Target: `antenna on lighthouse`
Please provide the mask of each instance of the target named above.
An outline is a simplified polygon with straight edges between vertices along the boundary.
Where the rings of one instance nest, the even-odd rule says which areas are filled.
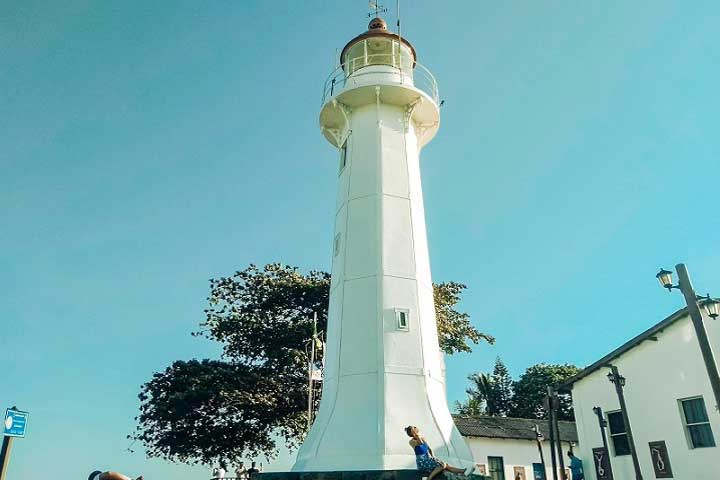
[[[401,34],[400,5],[400,0],[397,0],[396,5],[397,24],[398,32],[398,37],[401,38]]]
[[[379,4],[377,0],[372,0],[367,3],[369,7],[372,11],[367,14],[367,18],[378,17],[383,13],[387,13],[387,9],[384,5]]]

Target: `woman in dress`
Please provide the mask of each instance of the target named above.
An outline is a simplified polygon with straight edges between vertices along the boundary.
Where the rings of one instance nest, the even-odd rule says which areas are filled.
[[[424,438],[420,435],[418,427],[413,426],[409,426],[404,429],[406,433],[411,439],[409,442],[410,446],[414,449],[417,467],[421,474],[431,480],[440,473],[444,471],[460,474],[469,475],[475,467],[470,467],[466,469],[451,466],[435,457],[431,449]]]

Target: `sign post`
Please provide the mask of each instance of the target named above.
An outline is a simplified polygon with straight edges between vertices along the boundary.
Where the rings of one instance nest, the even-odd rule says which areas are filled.
[[[29,412],[19,411],[16,406],[6,410],[3,425],[3,439],[2,446],[0,450],[0,480],[6,479],[13,439],[17,437],[24,438],[26,431]]]

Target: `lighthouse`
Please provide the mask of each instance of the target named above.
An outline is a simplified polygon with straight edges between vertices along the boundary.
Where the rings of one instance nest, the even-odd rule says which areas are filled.
[[[297,457],[293,470],[300,472],[415,469],[415,457],[403,428],[411,424],[419,428],[438,458],[462,467],[472,465],[472,455],[454,424],[446,400],[444,363],[438,342],[419,162],[420,151],[438,132],[440,117],[438,91],[434,76],[419,63],[412,43],[389,30],[383,18],[373,18],[365,32],[349,41],[342,51],[339,67],[325,83],[319,124],[324,137],[337,149],[337,192],[323,392],[317,415]]]

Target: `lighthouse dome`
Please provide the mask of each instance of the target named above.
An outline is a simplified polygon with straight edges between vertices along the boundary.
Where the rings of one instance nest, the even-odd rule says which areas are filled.
[[[368,26],[368,30],[374,30],[378,29],[383,30],[387,30],[387,24],[385,20],[379,17],[376,17],[370,21]]]

